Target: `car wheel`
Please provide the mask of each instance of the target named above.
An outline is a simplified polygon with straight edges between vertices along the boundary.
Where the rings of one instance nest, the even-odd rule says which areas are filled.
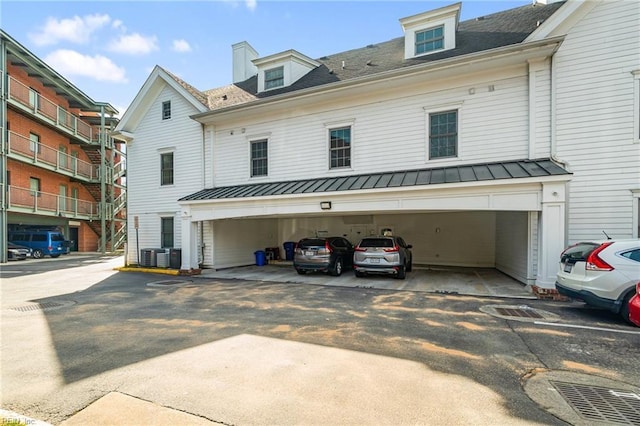
[[[412,270],[412,260],[411,258],[407,266],[406,271],[407,272],[411,272]]]
[[[34,249],[32,255],[34,259],[39,259],[43,257],[43,252],[39,249]]]
[[[406,277],[406,265],[403,265],[399,267],[396,277],[398,279],[404,280]]]
[[[627,294],[623,300],[620,311],[620,314],[625,321],[631,324],[633,324],[629,319],[629,305],[630,301],[634,294],[633,290]]]
[[[366,273],[362,272],[356,270],[355,272],[355,276],[359,278],[364,277]]]
[[[51,258],[56,258],[60,256],[59,254],[54,254],[56,255],[51,255]]]
[[[343,267],[341,258],[336,258],[335,262],[334,263],[333,268],[331,268],[330,273],[332,276],[340,276],[342,273]]]
[[[306,273],[306,271],[301,269],[297,269],[296,267],[296,272],[301,275],[305,275]]]

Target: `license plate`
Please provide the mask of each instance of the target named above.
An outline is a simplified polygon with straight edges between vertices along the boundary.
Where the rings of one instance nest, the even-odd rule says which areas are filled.
[[[380,258],[371,258],[370,261],[370,263],[380,263]]]
[[[564,272],[571,273],[573,264],[566,263],[564,266]]]
[[[313,256],[314,254],[314,252],[312,251],[305,251],[305,255],[308,256]]]

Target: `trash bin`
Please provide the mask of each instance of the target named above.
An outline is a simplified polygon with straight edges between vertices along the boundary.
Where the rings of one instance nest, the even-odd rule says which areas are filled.
[[[264,266],[266,263],[266,252],[263,250],[259,250],[254,252],[255,258],[255,262],[257,266]]]
[[[286,260],[288,261],[292,261],[294,260],[295,242],[294,242],[288,241],[290,242],[285,242],[283,245],[285,252]]]

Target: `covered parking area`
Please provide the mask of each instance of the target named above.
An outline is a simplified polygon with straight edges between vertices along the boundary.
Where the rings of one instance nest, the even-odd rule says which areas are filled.
[[[182,225],[180,235],[182,246],[182,270],[189,270],[203,267],[217,270],[254,263],[254,252],[269,247],[282,247],[283,243],[317,235],[343,235],[355,243],[364,236],[380,234],[383,229],[389,229],[413,245],[414,263],[417,267],[432,268],[436,266],[493,268],[528,286],[535,288],[553,289],[558,257],[565,245],[565,187],[571,174],[549,159],[540,159],[415,170],[214,188],[203,190],[180,199]]]

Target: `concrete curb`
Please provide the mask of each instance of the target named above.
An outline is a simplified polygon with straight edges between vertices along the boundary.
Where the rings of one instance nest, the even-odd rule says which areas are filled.
[[[177,276],[186,276],[201,275],[201,269],[185,270],[170,269],[162,268],[152,268],[136,267],[126,266],[124,267],[118,267],[113,269],[122,272],[134,272],[151,273],[168,275]]]

